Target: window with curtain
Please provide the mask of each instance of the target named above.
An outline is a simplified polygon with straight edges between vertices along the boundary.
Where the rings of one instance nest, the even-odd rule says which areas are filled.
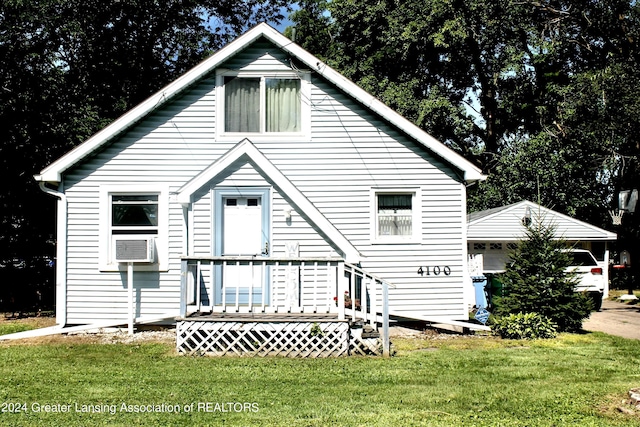
[[[225,132],[244,132],[257,133],[261,132],[278,133],[293,133],[301,131],[301,111],[300,92],[301,84],[299,79],[225,76],[224,80],[225,118],[224,122]]]
[[[377,207],[376,211],[377,219],[377,237],[391,236],[408,238],[413,236],[412,223],[413,212],[412,207],[413,194],[377,194],[376,199]]]
[[[260,132],[260,78],[247,78],[225,77],[225,129],[229,132]]]

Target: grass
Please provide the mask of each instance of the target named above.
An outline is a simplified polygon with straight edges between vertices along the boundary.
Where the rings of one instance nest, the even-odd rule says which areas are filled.
[[[55,320],[53,316],[43,316],[41,317],[17,318],[3,317],[5,318],[0,318],[0,335],[10,334],[35,329],[51,326],[55,325]]]
[[[43,426],[47,425],[178,426],[236,425],[291,426],[453,426],[540,426],[563,425],[600,426],[636,426],[640,420],[638,415],[623,414],[616,410],[630,389],[640,386],[640,342],[595,333],[580,335],[564,334],[553,340],[529,341],[507,341],[489,337],[431,338],[395,339],[396,356],[390,359],[357,357],[318,360],[273,358],[213,358],[178,356],[170,344],[149,343],[125,344],[95,344],[64,338],[35,344],[27,342],[0,345],[0,392],[4,406],[0,416],[0,425]],[[134,412],[148,405],[156,405],[157,412]],[[101,413],[81,412],[92,407],[107,410]],[[167,412],[177,404],[180,412]],[[26,410],[18,412],[11,402]],[[52,412],[67,408],[70,412]]]

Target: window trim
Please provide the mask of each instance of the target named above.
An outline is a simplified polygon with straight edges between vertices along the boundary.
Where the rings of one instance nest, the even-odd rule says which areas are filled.
[[[370,237],[371,243],[378,244],[405,244],[420,243],[422,234],[421,188],[415,187],[396,187],[392,188],[372,188],[370,194],[370,205],[371,209],[370,216]],[[412,235],[407,237],[397,236],[378,236],[378,195],[412,195]]]
[[[155,262],[147,264],[136,263],[134,268],[138,271],[168,271],[168,189],[160,185],[137,185],[133,186],[121,185],[102,185],[100,189],[100,232],[99,255],[99,271],[111,272],[126,270],[126,264],[115,262],[113,249],[114,235],[112,225],[112,195],[158,195],[158,217],[157,234],[155,234]],[[141,234],[131,234],[131,236],[144,236]]]
[[[236,140],[245,136],[258,137],[261,139],[294,140],[298,140],[302,137],[308,137],[310,134],[310,116],[311,112],[310,101],[304,102],[311,99],[311,91],[310,72],[278,71],[260,71],[243,71],[225,70],[217,70],[216,79],[216,135],[218,140]],[[260,101],[262,109],[260,126],[261,130],[258,132],[226,132],[225,127],[225,94],[224,81],[225,77],[256,78],[260,78]],[[265,112],[264,108],[265,100],[265,80],[270,78],[293,79],[300,79],[300,94],[301,102],[300,109],[301,121],[300,125],[301,129],[300,132],[267,132],[264,128]]]

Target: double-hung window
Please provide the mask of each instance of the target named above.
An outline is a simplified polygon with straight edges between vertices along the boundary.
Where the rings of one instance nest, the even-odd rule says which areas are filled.
[[[304,80],[294,73],[279,74],[274,76],[249,74],[219,75],[220,88],[219,96],[223,101],[223,119],[219,121],[223,134],[298,134],[304,131],[306,121],[303,116],[306,112],[302,101],[303,84]]]
[[[400,242],[413,241],[419,239],[419,222],[417,196],[416,191],[397,191],[379,190],[373,192],[372,237],[374,241],[383,242]]]

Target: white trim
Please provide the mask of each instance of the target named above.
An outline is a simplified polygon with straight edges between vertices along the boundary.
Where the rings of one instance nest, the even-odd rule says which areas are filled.
[[[224,172],[238,160],[244,158],[266,179],[276,188],[285,200],[292,205],[296,212],[304,216],[315,229],[336,248],[341,250],[347,262],[359,262],[362,257],[358,251],[349,241],[282,173],[279,169],[268,160],[248,139],[244,139],[217,160],[206,169],[178,190],[176,194],[176,201],[184,205],[192,204],[192,195],[203,187],[214,178]]]
[[[370,240],[372,244],[406,244],[421,243],[422,239],[422,202],[421,197],[422,189],[419,187],[373,187],[370,191],[370,204],[371,208],[370,215]],[[412,235],[408,237],[396,236],[378,236],[377,232],[378,228],[377,196],[383,194],[412,194]]]
[[[99,270],[105,272],[126,271],[128,265],[113,261],[112,252],[113,237],[111,231],[111,196],[115,194],[158,194],[158,233],[155,240],[155,252],[156,262],[147,264],[135,264],[135,271],[168,271],[169,267],[168,242],[169,232],[169,191],[167,186],[158,184],[142,185],[112,184],[100,185],[99,198],[100,207],[99,254]]]
[[[207,75],[225,61],[261,37],[265,37],[281,49],[296,58],[360,103],[386,120],[419,142],[427,149],[459,170],[467,181],[486,180],[481,170],[362,89],[268,25],[263,22],[241,36],[134,108],[56,161],[51,164],[34,177],[37,181],[52,182],[60,182],[65,171],[98,149],[104,144],[120,134],[200,79]]]

